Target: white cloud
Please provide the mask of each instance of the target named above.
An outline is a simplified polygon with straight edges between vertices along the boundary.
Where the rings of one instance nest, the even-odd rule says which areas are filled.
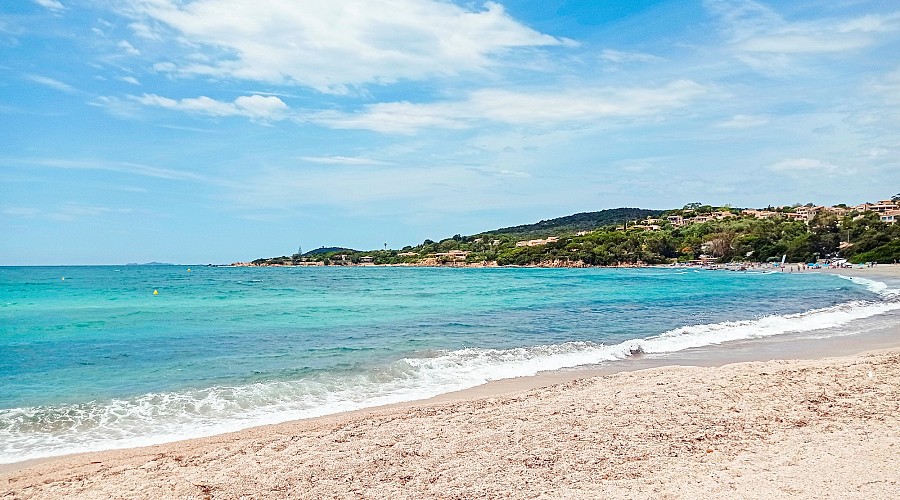
[[[237,206],[258,209],[282,209],[306,205],[338,205],[342,212],[364,212],[368,214],[381,203],[402,200],[410,206],[441,206],[443,211],[464,211],[474,207],[484,209],[497,203],[496,186],[503,181],[502,176],[486,177],[482,171],[460,165],[449,165],[418,168],[388,167],[365,169],[345,168],[305,170],[301,176],[296,170],[275,168],[257,170],[232,191],[231,196]],[[478,193],[472,191],[471,186],[477,186]],[[461,200],[460,192],[468,195]]]
[[[204,96],[196,98],[188,98],[177,100],[153,94],[144,94],[140,96],[131,96],[132,99],[146,106],[152,106],[193,113],[224,117],[229,116],[242,116],[254,119],[269,120],[276,120],[284,118],[283,112],[289,108],[280,98],[273,96],[263,96],[259,95],[241,96],[230,102],[220,101]]]
[[[194,173],[135,163],[105,160],[101,159],[70,159],[48,158],[28,158],[22,159],[9,158],[1,160],[3,163],[62,169],[83,170],[95,170],[113,172],[156,178],[172,180],[187,180],[205,182],[210,182],[207,178]]]
[[[31,207],[9,207],[0,211],[4,215],[24,217],[33,216],[43,212],[39,209]]]
[[[353,114],[328,112],[315,115],[312,120],[334,128],[359,128],[391,133],[411,133],[422,128],[466,128],[484,120],[509,124],[538,126],[571,123],[584,123],[611,118],[634,118],[658,115],[685,106],[709,92],[706,88],[692,81],[680,80],[658,88],[589,88],[564,91],[520,92],[498,89],[472,91],[464,101],[421,104],[405,102],[381,103],[368,106],[361,113]]]
[[[838,167],[832,164],[815,159],[805,158],[794,158],[783,160],[769,166],[769,169],[776,172],[809,174],[816,173],[831,173],[837,171]]]
[[[884,102],[888,104],[895,105],[900,104],[900,70],[896,70],[884,76],[873,82],[870,86],[871,90],[883,98]]]
[[[512,177],[523,178],[527,178],[532,176],[529,173],[520,171],[504,169],[497,171],[499,175]]]
[[[393,103],[381,103],[367,106],[363,112],[354,114],[337,112],[321,112],[311,117],[312,121],[336,129],[364,129],[390,133],[401,133],[408,134],[424,128],[436,128],[461,129],[466,127],[461,114],[465,111],[455,107],[451,104],[446,103],[430,104],[415,104],[407,102],[397,102]]]
[[[900,31],[900,12],[882,15],[867,15],[849,19],[843,18],[824,18],[807,21],[788,21],[768,6],[749,0],[708,0],[704,3],[710,11],[719,18],[722,32],[739,59],[758,69],[787,68],[791,62],[791,57],[803,54],[824,54],[859,50],[877,43],[879,34]]]
[[[655,167],[654,163],[646,160],[626,160],[615,163],[615,165],[617,170],[625,171],[626,172],[639,174],[653,170]]]
[[[611,49],[606,49],[601,52],[600,57],[602,61],[619,64],[635,62],[650,63],[663,61],[664,59],[660,57],[645,53],[637,52],[620,51]]]
[[[157,33],[154,29],[149,26],[148,24],[140,22],[136,22],[129,24],[129,28],[133,31],[135,35],[141,38],[158,41],[162,39],[161,35]]]
[[[172,72],[176,71],[177,67],[174,63],[168,62],[159,62],[161,63],[156,63],[152,66],[153,70],[159,72],[163,73]]]
[[[289,108],[280,98],[273,96],[249,95],[251,96],[240,96],[234,100],[235,107],[247,116],[255,118],[273,118],[279,113]]]
[[[78,90],[66,83],[47,77],[39,75],[30,74],[25,76],[25,78],[31,81],[50,88],[68,93],[77,93]]]
[[[333,156],[324,156],[314,157],[307,156],[298,158],[308,162],[315,163],[337,165],[392,165],[392,163],[369,158],[357,157]]]
[[[132,84],[133,85],[140,85],[140,83],[135,77],[131,76],[125,76],[120,78],[121,81]]]
[[[96,217],[108,214],[119,213],[131,213],[133,210],[126,208],[113,208],[98,206],[93,206],[74,203],[67,203],[61,207],[57,213],[51,215],[64,220],[69,220],[84,217]]]
[[[728,120],[717,124],[716,127],[729,128],[750,128],[760,126],[767,124],[769,121],[768,117],[757,115],[750,115],[738,114]]]
[[[99,96],[87,102],[89,105],[102,108],[109,113],[117,117],[129,119],[135,118],[141,116],[142,107],[134,100],[108,96]]]
[[[55,10],[62,10],[65,8],[62,3],[57,0],[34,0],[35,3],[39,5],[48,9]]]
[[[123,40],[118,43],[118,47],[123,50],[124,54],[136,56],[141,54],[139,50],[135,48],[132,44],[125,40]]]
[[[126,13],[136,20],[131,26],[136,35],[147,38],[168,38],[181,41],[193,54],[199,50],[211,58],[206,62],[183,58],[157,65],[158,70],[185,75],[197,75],[306,86],[325,92],[343,93],[354,86],[484,70],[500,64],[502,57],[517,49],[565,45],[573,42],[540,33],[512,19],[500,4],[489,2],[477,10],[438,0],[309,0],[302,2],[285,2],[281,0],[198,0],[188,3],[175,0],[132,0]]]

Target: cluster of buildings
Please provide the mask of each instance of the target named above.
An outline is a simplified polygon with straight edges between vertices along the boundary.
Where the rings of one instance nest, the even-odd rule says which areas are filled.
[[[530,247],[539,246],[558,241],[558,237],[550,236],[545,239],[537,239],[520,241],[516,242],[515,247]]]
[[[779,207],[774,210],[764,210],[744,209],[741,214],[754,216],[758,218],[765,218],[780,217],[807,222],[811,220],[819,213],[823,212],[842,217],[851,212],[857,212],[861,213],[870,212],[878,213],[882,222],[893,224],[900,215],[900,206],[897,202],[890,200],[881,200],[876,203],[863,203],[852,207],[840,206],[802,206],[794,208],[790,211],[784,211],[785,207]]]
[[[824,212],[840,217],[844,216],[851,212],[877,212],[882,222],[889,224],[894,224],[900,216],[900,203],[890,200],[881,200],[876,203],[865,203],[851,207],[841,206],[814,206],[780,207],[765,209],[742,209],[739,215],[761,219],[780,218],[805,222],[811,221],[817,214]],[[707,214],[697,215],[693,217],[684,217],[680,215],[668,216],[664,219],[674,227],[681,227],[693,224],[738,217],[735,213],[728,211],[717,211]],[[659,219],[650,218],[625,228],[636,228],[648,230],[659,230],[663,221]]]
[[[881,200],[874,204],[864,203],[853,207],[853,209],[862,212],[876,212],[880,214],[881,221],[890,224],[894,224],[900,216],[900,203],[890,200]]]
[[[457,249],[453,249],[446,252],[432,253],[428,254],[427,257],[437,259],[453,261],[465,261],[465,260],[471,252]],[[399,257],[419,257],[420,253],[409,251],[411,252],[403,252],[398,254]]]
[[[873,212],[878,213],[881,221],[887,224],[894,224],[900,217],[900,203],[890,200],[881,200],[876,203],[863,203],[852,207],[842,206],[815,206],[779,207],[764,209],[744,209],[739,212],[741,216],[752,217],[760,219],[781,218],[809,223],[817,214],[824,212],[840,217],[844,216],[851,212]],[[726,210],[722,210],[704,214],[699,214],[692,217],[685,217],[681,215],[671,215],[662,219],[656,218],[650,218],[631,224],[627,224],[618,228],[619,230],[638,229],[653,231],[660,230],[664,222],[668,222],[672,227],[682,227],[695,224],[738,217],[736,213]],[[516,243],[516,247],[532,247],[558,241],[558,237],[552,236],[543,239],[537,239],[520,241]],[[580,236],[590,233],[589,231],[581,231],[576,234]]]
[[[709,222],[715,220],[720,220],[737,217],[735,214],[729,211],[716,211],[708,214],[701,214],[691,217],[684,217],[680,215],[675,215],[667,216],[666,219],[673,227],[681,227],[693,224]],[[658,230],[662,221],[659,219],[650,218],[631,227],[636,227],[651,230]]]

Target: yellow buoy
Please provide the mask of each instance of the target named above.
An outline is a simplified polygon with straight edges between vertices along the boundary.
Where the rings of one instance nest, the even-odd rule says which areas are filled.
[[[187,272],[191,272],[191,269],[189,268],[188,267]]]
[[[153,293],[153,295],[157,295],[159,294],[158,291],[159,290],[154,290]]]
[[[62,277],[61,280],[65,280],[65,277]]]

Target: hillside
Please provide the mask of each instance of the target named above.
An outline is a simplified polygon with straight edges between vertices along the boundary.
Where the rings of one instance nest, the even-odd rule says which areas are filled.
[[[581,231],[591,231],[605,226],[620,225],[627,221],[641,220],[650,217],[656,217],[663,213],[663,210],[655,210],[636,208],[617,208],[591,212],[578,213],[572,215],[545,220],[535,223],[498,229],[481,233],[488,235],[505,235],[516,236],[520,239],[529,239],[567,233],[575,233]]]
[[[341,247],[321,247],[304,253],[303,256],[313,256],[321,254],[334,253],[344,252],[348,253],[352,253],[357,252],[357,250]]]
[[[683,208],[666,211],[632,208],[622,208],[582,213],[465,236],[459,234],[439,241],[426,240],[418,245],[395,249],[356,251],[334,247],[299,256],[254,260],[251,265],[343,265],[376,264],[431,265],[532,265],[568,267],[661,264],[676,262],[771,262],[786,259],[791,262],[811,262],[831,258],[845,258],[853,262],[871,262],[890,263],[900,259],[900,224],[890,224],[881,220],[881,213],[865,208],[795,206],[760,211],[692,204]],[[799,213],[800,209],[812,211],[813,215]],[[662,219],[647,223],[647,217]]]

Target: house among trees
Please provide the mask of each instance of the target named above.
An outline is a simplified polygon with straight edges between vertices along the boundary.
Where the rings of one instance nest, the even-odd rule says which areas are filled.
[[[516,242],[515,247],[531,247],[544,245],[558,241],[558,237],[553,236],[549,236],[545,239],[537,239],[520,241]]]

